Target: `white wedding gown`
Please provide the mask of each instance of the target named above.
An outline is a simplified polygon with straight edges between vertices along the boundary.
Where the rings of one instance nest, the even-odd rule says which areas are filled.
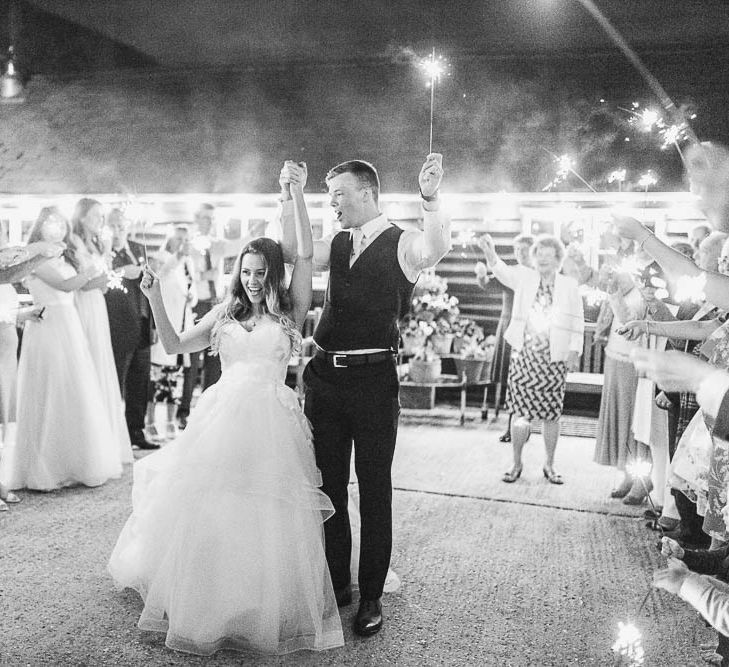
[[[25,327],[18,370],[17,431],[15,442],[8,446],[3,458],[2,481],[11,489],[28,488],[38,490],[50,490],[77,484],[96,487],[111,478],[121,477],[122,470],[115,439],[107,417],[96,372],[79,316],[74,304],[74,293],[56,290],[37,277],[30,277],[25,281],[36,305],[45,307],[44,318],[40,322],[28,321]],[[73,277],[77,272],[61,258],[49,260],[63,278]]]
[[[319,489],[322,480],[316,466],[309,427],[293,391],[284,384],[291,343],[280,325],[268,320],[249,332],[237,323],[225,324],[221,332],[220,350],[223,372],[220,380],[202,394],[186,428],[177,439],[134,465],[133,512],[123,529],[111,557],[108,569],[119,586],[137,589],[145,602],[138,627],[166,633],[166,645],[174,649],[207,656],[222,648],[278,653],[307,649],[320,650],[344,645],[341,624],[325,557],[323,542],[323,522],[334,511],[328,498]]]

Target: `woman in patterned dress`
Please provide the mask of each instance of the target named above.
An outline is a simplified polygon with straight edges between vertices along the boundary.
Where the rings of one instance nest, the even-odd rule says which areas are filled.
[[[542,419],[546,455],[543,473],[546,479],[553,484],[563,484],[563,477],[554,471],[554,458],[559,435],[567,372],[576,370],[583,347],[584,323],[582,300],[576,280],[558,273],[565,254],[564,246],[556,237],[549,235],[538,236],[531,250],[533,268],[522,266],[508,266],[497,256],[492,238],[487,235],[482,245],[489,267],[501,282],[514,290],[514,303],[511,320],[505,336],[512,349],[507,385],[507,408],[513,415],[511,430],[513,453],[513,467],[501,478],[508,483],[515,482],[522,474],[522,449],[529,435],[531,419]]]

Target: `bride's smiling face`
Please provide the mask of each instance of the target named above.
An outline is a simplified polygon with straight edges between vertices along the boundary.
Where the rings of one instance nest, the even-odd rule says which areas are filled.
[[[255,253],[248,252],[243,257],[241,262],[240,279],[244,290],[248,298],[252,304],[259,304],[265,301],[265,288],[266,264],[262,255]]]

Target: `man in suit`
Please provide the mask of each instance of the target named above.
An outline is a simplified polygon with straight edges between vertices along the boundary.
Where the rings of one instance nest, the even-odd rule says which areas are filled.
[[[335,166],[326,176],[331,205],[342,230],[314,243],[314,267],[331,270],[323,311],[314,335],[316,354],[305,370],[305,412],[312,424],[317,464],[323,475],[323,491],[330,497],[336,512],[325,524],[326,554],[338,604],[343,607],[351,602],[350,575],[351,533],[348,512],[348,487],[353,446],[360,497],[361,530],[359,570],[360,605],[354,621],[354,631],[363,637],[377,633],[382,625],[381,596],[390,561],[392,542],[392,495],[391,472],[399,416],[398,379],[395,357],[399,342],[398,320],[410,309],[413,288],[421,270],[435,265],[450,248],[450,221],[440,210],[438,192],[443,172],[441,155],[429,154],[418,176],[423,208],[423,230],[405,230],[391,224],[380,211],[378,202],[380,183],[374,166],[358,159]],[[284,246],[291,257],[292,213],[284,166],[282,184]]]
[[[145,415],[147,407],[150,379],[150,346],[153,338],[152,319],[148,302],[142,293],[139,286],[143,266],[145,262],[145,247],[129,239],[129,223],[120,209],[112,209],[107,221],[112,233],[112,269],[121,275],[121,285],[107,290],[105,297],[110,326],[112,347],[122,396],[125,402],[125,415],[132,446],[141,449],[156,449],[160,446],[148,441],[144,435]]]

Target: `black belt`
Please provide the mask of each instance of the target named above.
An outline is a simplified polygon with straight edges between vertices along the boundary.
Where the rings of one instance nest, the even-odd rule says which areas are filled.
[[[317,349],[314,356],[325,361],[329,365],[336,368],[345,368],[349,367],[381,363],[393,359],[394,353],[390,351],[382,351],[378,352],[357,354],[333,353]]]

